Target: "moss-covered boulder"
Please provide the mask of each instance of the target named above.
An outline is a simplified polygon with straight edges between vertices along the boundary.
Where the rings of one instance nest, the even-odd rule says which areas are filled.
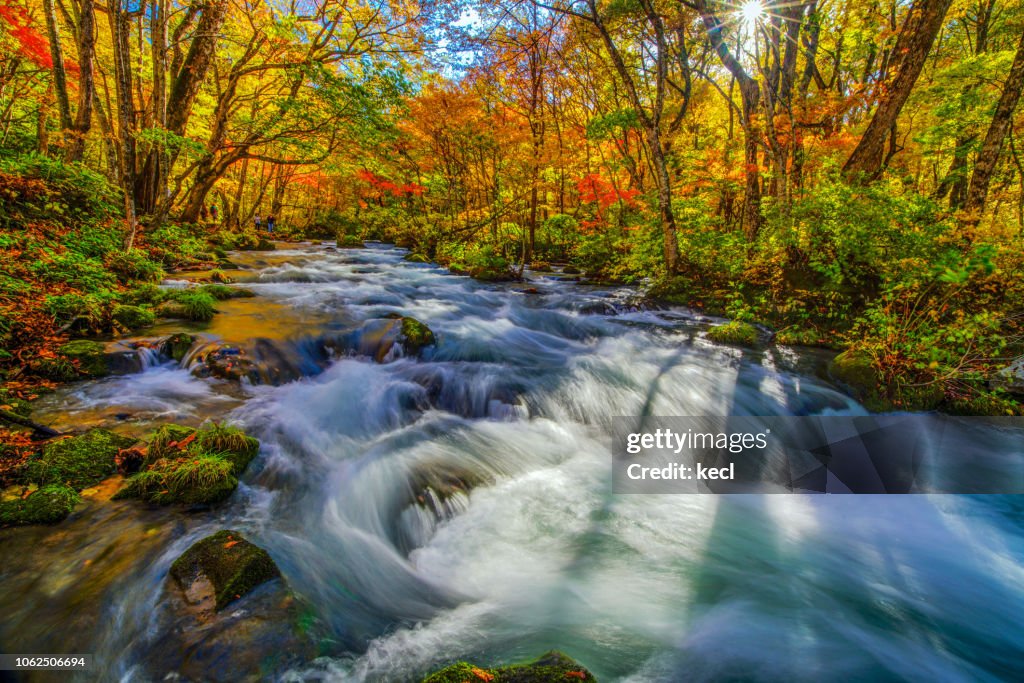
[[[269,251],[276,250],[275,244],[265,238],[261,237],[258,241],[256,245],[254,250],[259,251]]]
[[[42,485],[61,484],[79,490],[93,485],[114,474],[117,468],[117,456],[120,451],[133,445],[135,441],[98,427],[78,436],[59,439],[46,445],[40,455],[28,463],[26,469],[27,478]]]
[[[425,347],[435,344],[436,340],[432,330],[420,321],[414,318],[406,316],[401,318],[401,342],[406,353],[410,355],[417,355]]]
[[[0,526],[14,526],[32,524],[54,524],[66,518],[73,510],[80,499],[74,488],[62,485],[48,485],[32,492],[26,497],[0,503]]]
[[[732,321],[722,325],[718,325],[710,328],[707,332],[707,339],[718,343],[749,347],[755,346],[758,341],[758,330],[750,324],[738,321]]]
[[[156,319],[156,315],[148,308],[132,305],[116,305],[112,312],[112,318],[121,326],[129,330],[137,330],[153,325]]]
[[[364,241],[358,235],[340,234],[337,239],[337,246],[340,248],[365,248]]]
[[[592,682],[597,680],[587,669],[571,658],[559,651],[550,651],[533,662],[494,668],[483,668],[467,662],[461,661],[451,665],[423,679],[423,683],[477,683],[482,680],[491,683],[564,683],[570,681]]]
[[[911,387],[887,383],[880,369],[869,354],[852,348],[839,354],[829,363],[828,369],[829,375],[872,411],[904,410],[917,411],[933,410],[944,400],[944,393],[939,383],[927,384]]]
[[[234,600],[240,599],[259,585],[280,576],[280,571],[267,552],[245,539],[238,531],[222,530],[195,543],[171,565],[170,576],[184,593],[194,593],[211,590],[216,612],[220,611]]]
[[[859,397],[865,397],[877,393],[881,382],[880,374],[874,365],[873,359],[867,354],[853,350],[849,350],[839,354],[833,358],[828,367],[829,376],[844,385]]]
[[[114,498],[121,499],[135,498],[156,504],[211,505],[227,499],[237,488],[239,476],[258,453],[259,441],[235,427],[215,424],[198,429],[167,423],[150,434],[146,466],[128,479]]]
[[[160,345],[161,352],[165,355],[180,363],[185,357],[195,341],[195,337],[186,333],[176,333],[163,340]]]
[[[404,256],[404,260],[408,262],[414,263],[427,264],[432,261],[426,256],[422,254],[414,252],[412,252]]]
[[[580,269],[572,265],[567,265],[562,268],[561,273],[568,275],[577,275],[581,273]]]
[[[103,377],[109,373],[106,358],[106,352],[104,343],[87,340],[76,340],[61,346],[58,350],[59,355],[74,363],[80,373],[90,377]]]

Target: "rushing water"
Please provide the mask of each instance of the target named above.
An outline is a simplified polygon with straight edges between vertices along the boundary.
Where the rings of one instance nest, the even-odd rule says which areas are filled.
[[[307,376],[274,387],[198,378],[172,363],[151,365],[142,373],[80,385],[57,395],[36,415],[59,425],[104,424],[139,433],[156,422],[229,418],[259,437],[263,448],[230,503],[214,512],[188,515],[125,503],[87,502],[85,510],[55,529],[18,529],[0,536],[7,564],[0,579],[3,651],[95,652],[100,680],[160,678],[181,654],[165,651],[170,633],[163,587],[169,565],[193,540],[221,528],[235,528],[270,551],[300,603],[315,648],[292,657],[275,675],[290,680],[407,681],[460,657],[484,664],[530,659],[553,647],[568,652],[605,681],[860,680],[980,681],[1018,679],[1024,644],[1024,551],[1018,501],[1014,497],[611,495],[610,418],[622,415],[800,415],[864,412],[777,348],[752,353],[711,345],[699,335],[703,320],[688,311],[631,311],[629,292],[582,287],[538,274],[525,285],[485,286],[430,266],[408,264],[394,248],[333,251],[310,246],[239,257],[258,299],[228,301],[213,324],[195,328],[209,339],[270,344]],[[324,358],[322,341],[393,312],[428,322],[440,340],[424,357],[379,364],[362,357]],[[474,486],[449,497],[418,501],[424,481],[439,474]],[[283,647],[282,640],[227,636],[228,648]]]

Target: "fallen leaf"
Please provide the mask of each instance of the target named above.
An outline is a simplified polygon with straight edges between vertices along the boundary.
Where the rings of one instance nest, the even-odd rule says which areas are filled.
[[[582,671],[570,671],[565,673],[565,677],[570,678],[577,678],[582,680],[586,680],[586,673]]]
[[[490,682],[494,679],[494,675],[484,670],[475,667],[470,670],[475,676],[481,680]]]
[[[239,543],[239,541],[237,540],[233,540],[224,544],[223,548],[230,548]]]

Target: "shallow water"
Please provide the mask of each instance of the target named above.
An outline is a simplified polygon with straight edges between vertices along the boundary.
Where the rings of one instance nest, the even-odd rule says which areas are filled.
[[[75,631],[75,651],[96,653],[99,679],[160,680],[175,655],[151,655],[169,635],[162,587],[170,562],[194,540],[220,528],[235,528],[270,551],[305,610],[319,658],[305,654],[273,674],[289,680],[406,681],[459,658],[486,664],[530,659],[553,647],[568,652],[604,681],[837,680],[995,681],[1016,678],[1024,648],[1024,542],[1016,497],[611,495],[610,418],[623,415],[762,415],[862,413],[862,408],[812,375],[815,356],[795,357],[776,349],[748,353],[707,343],[699,334],[706,321],[690,311],[633,311],[630,291],[582,287],[537,274],[529,285],[486,286],[431,266],[404,263],[401,251],[384,247],[337,251],[305,246],[236,258],[257,299],[228,301],[215,321],[194,331],[238,344],[258,339],[302,359],[305,378],[271,387],[199,378],[170,362],[137,374],[78,385],[49,398],[35,418],[61,426],[99,424],[138,434],[158,422],[229,418],[259,437],[263,447],[232,500],[211,515],[142,510],[132,502],[92,502],[58,528],[0,531],[6,561],[0,575],[0,651],[61,651],[63,624],[94,618],[93,626]],[[440,342],[423,357],[379,364],[362,357],[312,358],[317,341],[393,312],[418,317],[433,328]],[[475,482],[470,491],[416,505],[427,472]]]

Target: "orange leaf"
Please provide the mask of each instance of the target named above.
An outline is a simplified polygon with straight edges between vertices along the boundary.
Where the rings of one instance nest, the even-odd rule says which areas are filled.
[[[570,671],[565,673],[565,677],[570,678],[577,678],[582,680],[586,680],[586,673],[582,671]]]
[[[488,682],[494,680],[494,675],[488,672],[475,667],[470,670],[475,676],[481,680]]]
[[[240,542],[238,540],[234,540],[226,543],[224,545],[225,548],[230,548]]]
[[[178,449],[183,449],[195,439],[197,432],[194,432],[177,444]]]

